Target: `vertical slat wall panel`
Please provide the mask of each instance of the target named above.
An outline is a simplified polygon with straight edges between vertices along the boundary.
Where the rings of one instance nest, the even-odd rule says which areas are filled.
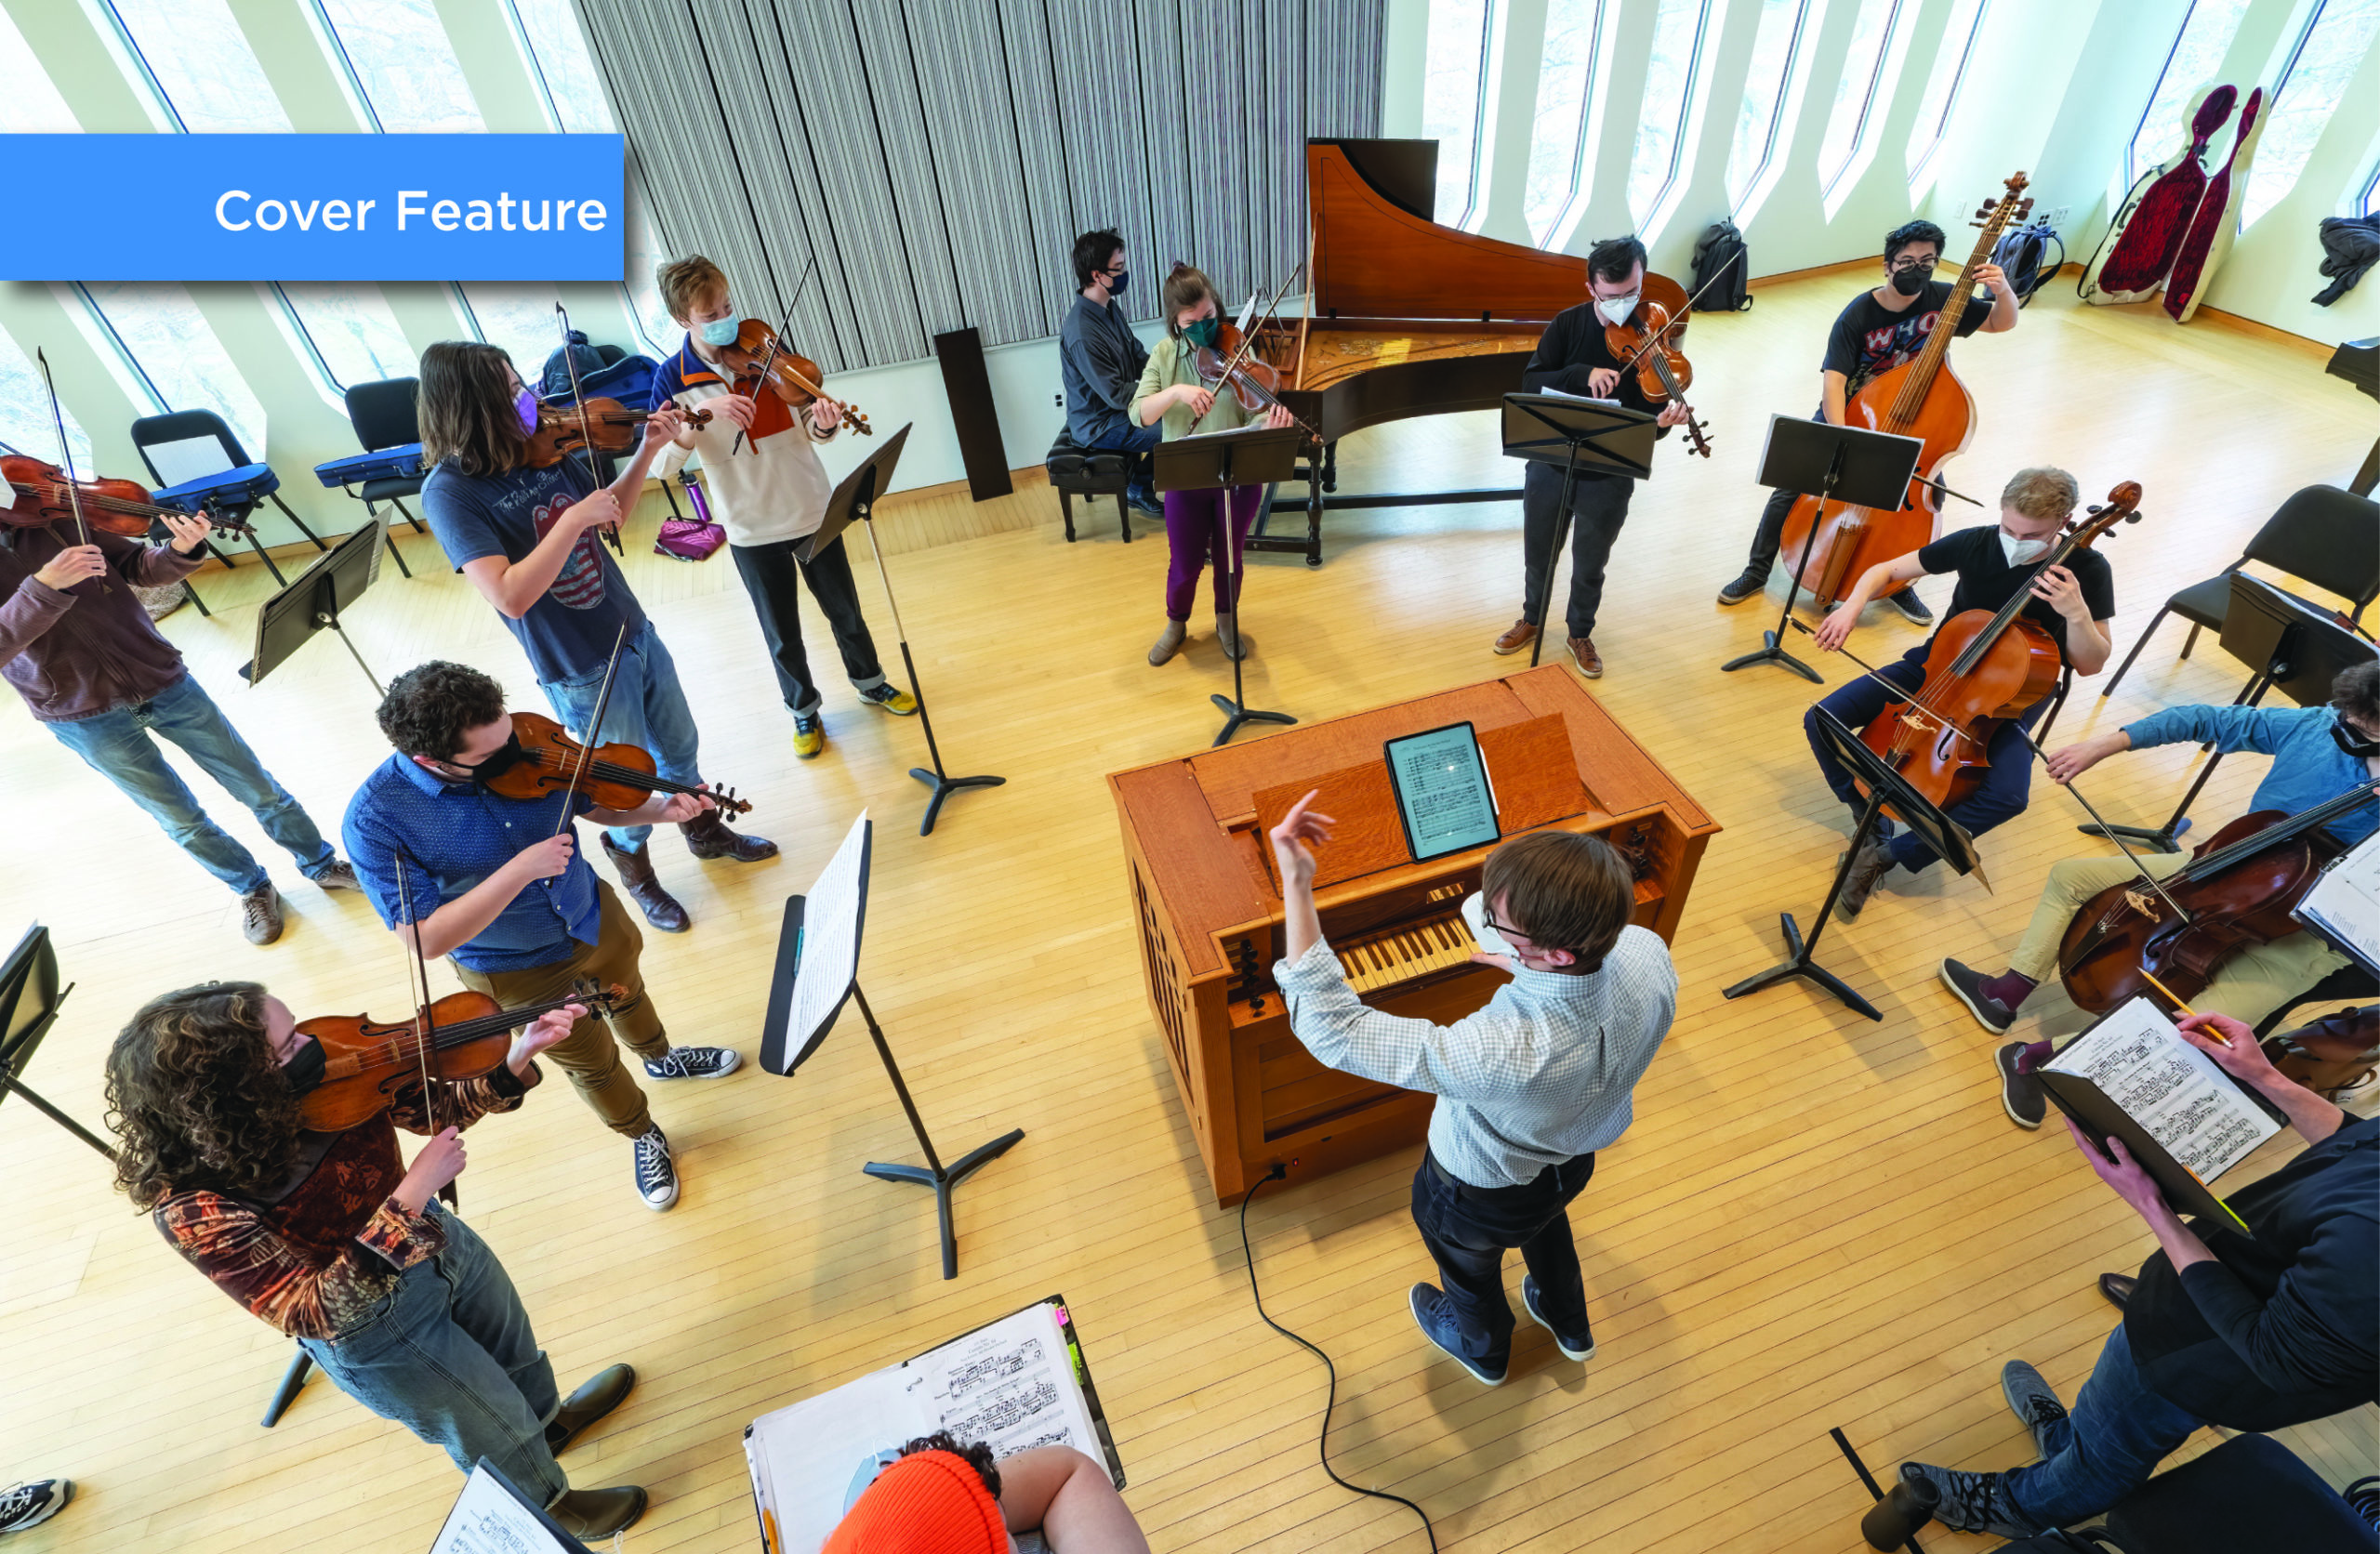
[[[774,317],[815,255],[817,270],[795,318],[795,343],[830,371],[923,359],[933,333],[972,324],[992,346],[1054,334],[1071,292],[1067,250],[1076,230],[1115,224],[1132,245],[1134,318],[1155,318],[1164,270],[1178,257],[1206,268],[1231,306],[1284,280],[1304,252],[1303,138],[1377,134],[1384,0],[575,0],[669,250],[706,252],[729,270],[746,312]]]

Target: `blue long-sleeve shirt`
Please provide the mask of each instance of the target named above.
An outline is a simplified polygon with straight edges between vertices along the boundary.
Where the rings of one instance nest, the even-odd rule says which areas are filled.
[[[2373,779],[2365,761],[2342,752],[2329,732],[2337,717],[2328,706],[2299,708],[2186,705],[2164,709],[2123,727],[2135,749],[2175,743],[2213,743],[2223,752],[2246,751],[2272,756],[2272,764],[2252,797],[2250,810],[2272,810],[2294,815]],[[2374,805],[2368,804],[2325,827],[2331,836],[2350,845],[2371,835],[2380,820]]]

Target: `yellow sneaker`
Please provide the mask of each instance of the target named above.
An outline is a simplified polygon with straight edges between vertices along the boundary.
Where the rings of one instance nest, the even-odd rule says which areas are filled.
[[[893,715],[906,717],[917,713],[919,704],[915,697],[887,682],[859,693],[862,699]]]
[[[795,718],[794,751],[799,758],[806,760],[815,758],[823,749],[826,743],[821,717],[814,712],[807,715],[797,714]]]

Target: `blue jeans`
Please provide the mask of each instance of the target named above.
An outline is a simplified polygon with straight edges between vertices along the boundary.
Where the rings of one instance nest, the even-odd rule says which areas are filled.
[[[2003,1491],[2025,1517],[2043,1528],[2065,1526],[2105,1511],[2149,1479],[2160,1463],[2206,1422],[2168,1402],[2145,1385],[2132,1358],[2121,1323],[2110,1335],[2068,1419],[2057,1422],[2047,1433],[2050,1452],[2041,1463],[2003,1474]]]
[[[1547,1166],[1531,1183],[1488,1190],[1453,1179],[1426,1151],[1412,1183],[1412,1212],[1417,1227],[1441,1274],[1441,1286],[1457,1319],[1462,1353],[1497,1366],[1508,1359],[1515,1320],[1504,1292],[1501,1263],[1506,1250],[1517,1248],[1538,1286],[1540,1310],[1563,1335],[1585,1337],[1590,1331],[1581,1273],[1566,1209],[1593,1176],[1593,1152]]]
[[[1120,420],[1113,428],[1083,446],[1101,451],[1125,452],[1134,455],[1128,481],[1134,490],[1153,494],[1153,451],[1162,437],[1162,423],[1136,427]]]
[[[469,1227],[432,1201],[428,1212],[445,1231],[443,1252],[407,1270],[362,1326],[335,1340],[300,1339],[304,1351],[345,1391],[380,1417],[401,1423],[425,1441],[442,1447],[466,1474],[483,1455],[541,1505],[549,1504],[569,1487],[543,1432],[561,1406],[556,1380],[513,1285],[494,1254]]]
[[[2028,804],[2033,759],[2025,736],[2050,705],[2046,697],[2017,718],[1998,728],[1985,748],[1990,764],[1980,786],[1969,797],[1945,807],[1944,813],[1973,836],[1980,836],[2021,813]],[[1897,698],[1877,678],[1863,675],[1818,703],[1856,732]],[[1821,742],[1814,714],[1805,714],[1805,728],[1815,757],[1831,791],[1847,805],[1863,810],[1865,803],[1851,774]],[[1937,855],[1911,831],[1904,829],[1886,842],[1886,850],[1900,866],[1915,874],[1938,861]],[[1877,676],[1912,691],[1924,685],[1926,646],[1921,644],[1899,660],[1878,667]]]
[[[179,746],[205,771],[252,812],[270,837],[291,853],[307,877],[315,877],[337,862],[335,852],[295,797],[284,790],[196,680],[188,674],[152,700],[81,720],[46,724],[55,736],[153,817],[165,833],[214,876],[244,895],[268,883],[268,873],[252,853],[206,817],[193,793],[165,760],[153,736],[160,735]]]
[[[696,730],[671,658],[650,620],[628,638],[619,661],[602,730],[589,740],[587,726],[593,716],[605,675],[601,667],[582,679],[539,683],[559,720],[582,739],[593,743],[626,743],[652,753],[659,776],[686,784],[699,784]],[[631,852],[641,849],[652,826],[613,827],[608,834],[616,845]]]

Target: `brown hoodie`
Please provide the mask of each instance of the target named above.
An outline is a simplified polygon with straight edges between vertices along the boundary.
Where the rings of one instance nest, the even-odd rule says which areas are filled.
[[[26,700],[37,719],[54,722],[77,721],[149,700],[178,682],[187,673],[179,652],[156,630],[131,586],[155,586],[186,577],[201,564],[205,552],[185,556],[165,545],[150,545],[95,532],[90,538],[109,557],[110,572],[61,592],[37,580],[34,574],[73,542],[52,526],[0,529],[0,672]]]

